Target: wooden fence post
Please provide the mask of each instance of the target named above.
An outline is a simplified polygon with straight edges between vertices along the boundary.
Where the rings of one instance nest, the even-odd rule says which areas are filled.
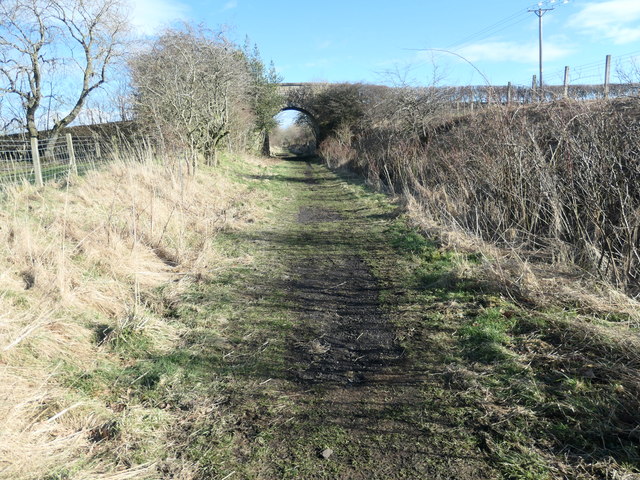
[[[94,135],[95,155],[96,159],[100,159],[102,157],[101,148],[97,135]]]
[[[611,55],[607,55],[606,58],[605,70],[604,89],[604,97],[605,99],[609,97],[610,89],[610,81],[611,59]]]
[[[67,132],[66,136],[66,140],[67,148],[69,156],[69,163],[70,173],[74,175],[78,175],[78,171],[73,143],[71,134]]]
[[[564,79],[564,87],[563,94],[564,98],[568,98],[569,94],[569,84],[570,72],[570,68],[569,66],[565,66]]]
[[[36,186],[41,187],[43,186],[43,181],[42,170],[40,160],[38,140],[37,137],[31,137],[31,144],[32,160],[34,168],[35,182]]]
[[[508,82],[507,89],[507,97],[506,101],[509,106],[512,102],[512,83],[510,82]]]

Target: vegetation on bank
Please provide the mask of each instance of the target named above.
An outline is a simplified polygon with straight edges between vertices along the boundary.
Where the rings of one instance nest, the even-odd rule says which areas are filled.
[[[226,174],[226,167],[215,170],[205,168],[194,176],[184,176],[175,161],[158,162],[145,155],[146,161],[116,162],[78,178],[39,189],[25,184],[12,187],[3,192],[1,216],[0,317],[0,418],[0,477],[13,479],[112,478],[146,478],[155,476],[157,460],[168,455],[171,447],[166,438],[166,427],[174,422],[176,413],[152,402],[150,397],[132,399],[130,394],[138,388],[147,391],[159,381],[165,386],[168,379],[153,373],[163,366],[137,360],[142,356],[172,350],[184,331],[163,312],[163,303],[196,279],[208,278],[231,262],[243,261],[214,245],[219,232],[232,231],[261,215],[259,200],[264,195]],[[258,163],[240,163],[248,173],[261,171]]]
[[[565,101],[522,106],[491,105],[474,113],[456,114],[448,103],[439,100],[438,91],[403,89],[372,90],[358,85],[333,87],[333,94],[343,97],[344,105],[331,114],[339,120],[342,109],[347,112],[342,122],[327,121],[321,152],[330,166],[345,166],[362,173],[369,182],[411,200],[425,217],[437,224],[466,233],[498,246],[514,250],[524,259],[540,259],[547,263],[576,266],[632,295],[638,295],[640,268],[640,195],[636,186],[640,171],[636,157],[639,149],[638,99],[583,102]]]

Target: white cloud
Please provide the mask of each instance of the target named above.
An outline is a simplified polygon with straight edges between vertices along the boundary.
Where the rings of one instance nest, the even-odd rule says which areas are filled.
[[[151,35],[155,33],[164,26],[176,20],[184,20],[188,18],[189,6],[174,0],[129,0],[132,6],[130,19],[134,27],[136,33],[143,35]]]
[[[630,43],[640,40],[640,2],[636,0],[610,0],[602,2],[586,4],[581,11],[570,18],[569,26],[602,39],[607,39],[618,45]]]
[[[538,61],[538,43],[534,42],[525,44],[503,41],[487,41],[487,42],[472,44],[466,46],[456,51],[464,58],[471,62],[485,61],[492,62],[505,62],[534,63]],[[569,48],[557,46],[550,42],[545,42],[543,50],[544,60],[551,61],[566,57],[571,51]]]

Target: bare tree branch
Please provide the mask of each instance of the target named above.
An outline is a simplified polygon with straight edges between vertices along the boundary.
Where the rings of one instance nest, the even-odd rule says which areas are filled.
[[[77,73],[60,67],[74,64],[81,78],[72,99],[57,106],[65,112],[54,124],[49,136],[56,138],[61,130],[77,118],[91,93],[103,85],[108,79],[109,68],[121,57],[126,39],[127,23],[122,0],[3,0],[0,5],[0,95],[14,98],[13,102],[19,102],[23,110],[23,126],[31,136],[38,136],[43,116],[43,99],[68,98],[72,91],[64,86]],[[45,84],[52,85],[52,92],[46,96],[42,89]]]

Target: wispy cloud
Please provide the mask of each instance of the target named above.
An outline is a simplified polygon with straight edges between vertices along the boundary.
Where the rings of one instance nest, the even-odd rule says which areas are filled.
[[[490,62],[503,62],[532,63],[537,62],[538,58],[538,46],[537,42],[523,44],[519,43],[504,41],[488,41],[486,42],[471,44],[466,46],[457,51],[464,58],[471,62],[487,61]],[[562,47],[547,41],[544,47],[544,56],[546,60],[553,61],[564,57],[571,53],[571,49],[567,47]]]
[[[130,0],[131,7],[131,21],[137,33],[144,35],[151,35],[155,33],[164,26],[176,20],[184,20],[188,18],[189,8],[187,5],[175,0]]]
[[[234,9],[238,7],[238,1],[236,0],[231,0],[224,4],[222,10],[225,11]]]
[[[580,11],[569,19],[569,26],[587,34],[590,34],[599,38],[609,40],[618,45],[626,44],[640,40],[640,2],[636,0],[610,0],[602,2],[585,4]]]
[[[317,43],[317,49],[320,50],[324,50],[332,46],[333,42],[330,40],[325,40]]]

